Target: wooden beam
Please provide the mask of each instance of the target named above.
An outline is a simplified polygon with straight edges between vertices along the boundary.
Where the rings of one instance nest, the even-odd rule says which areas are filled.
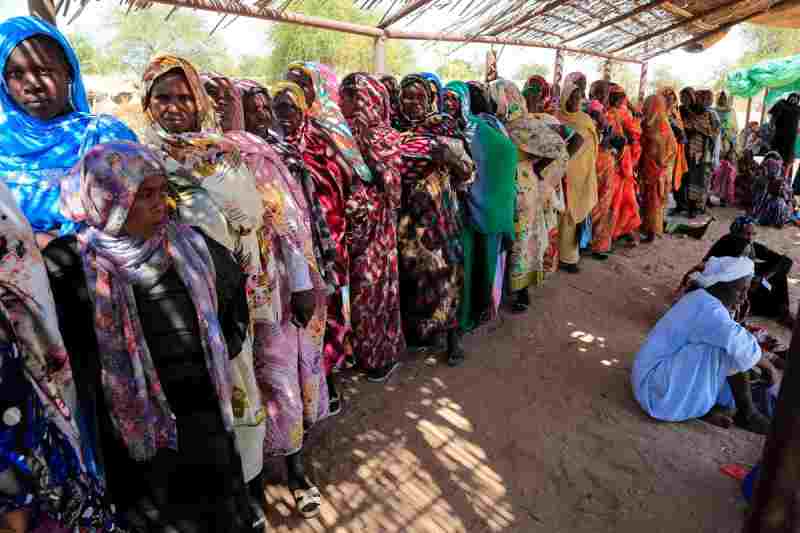
[[[575,54],[592,56],[622,62],[641,64],[639,60],[623,56],[616,56],[592,50],[570,47],[529,40],[484,36],[474,36],[462,34],[452,34],[437,32],[409,32],[390,29],[382,29],[365,25],[332,20],[268,8],[255,8],[239,2],[234,2],[223,6],[218,0],[149,0],[153,3],[182,7],[217,13],[225,13],[250,18],[309,26],[329,30],[368,36],[374,38],[381,37],[405,40],[420,40],[465,43],[475,42],[479,43],[516,46],[556,50]]]
[[[800,320],[796,320],[791,341],[788,358],[788,366],[783,377],[776,409],[764,447],[759,479],[755,489],[751,510],[745,521],[744,533],[776,533],[796,531],[800,518],[800,509],[797,504],[797,496],[800,485],[800,463],[797,459],[800,448]]]
[[[767,109],[767,102],[769,94],[769,87],[765,88],[762,103],[762,107],[760,121],[760,125],[763,125],[766,117]]]
[[[707,17],[712,16],[741,2],[743,0],[734,0],[702,13],[677,22],[667,27],[661,29],[649,34],[639,37],[612,50],[611,53],[616,53],[650,40],[675,30],[689,25],[697,21]],[[709,31],[718,31],[713,29]]]
[[[570,0],[554,0],[538,9],[522,15],[511,22],[488,32],[488,36],[496,36],[517,26],[525,23],[563,5],[568,4]]]
[[[659,51],[642,59],[642,61],[647,61],[680,48],[693,44],[719,32],[727,30],[737,25],[764,14],[768,11],[794,2],[794,0],[780,0],[767,9],[759,9],[748,15],[721,25],[712,30],[703,33],[680,43]]]
[[[608,27],[615,25],[639,14],[656,8],[663,4],[667,3],[670,0],[654,0],[649,3],[636,8],[627,13],[624,13],[604,22],[599,23],[593,27],[579,33],[569,36],[562,40],[562,44],[586,37]]]
[[[752,108],[752,97],[750,97],[747,102],[746,115],[745,128],[750,121],[751,112]]]
[[[499,37],[485,36],[471,36],[460,34],[451,34],[431,32],[410,32],[387,29],[385,34],[388,38],[406,40],[440,41],[445,42],[474,43],[492,44],[549,49],[581,55],[585,55],[629,63],[642,64],[640,60],[621,56],[615,56],[591,50],[569,47],[541,42]]]
[[[396,13],[384,19],[376,26],[381,29],[384,29],[388,27],[422,7],[432,2],[434,0],[417,0],[403,8]]]

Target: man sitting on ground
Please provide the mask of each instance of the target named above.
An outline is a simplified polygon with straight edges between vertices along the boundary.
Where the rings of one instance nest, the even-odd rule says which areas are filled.
[[[767,434],[770,421],[754,407],[747,371],[756,365],[769,366],[769,362],[762,359],[762,353],[756,338],[733,319],[736,311],[746,300],[754,272],[754,261],[745,257],[710,257],[703,271],[691,274],[695,288],[677,302],[656,325],[637,354],[632,371],[632,381],[635,397],[644,410],[653,418],[666,421],[683,421],[698,418],[728,428],[732,423],[754,433]],[[733,418],[712,409],[716,406],[734,407],[738,410]]]

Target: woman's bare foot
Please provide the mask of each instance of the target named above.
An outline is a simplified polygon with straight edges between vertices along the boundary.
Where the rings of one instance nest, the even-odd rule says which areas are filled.
[[[712,425],[726,429],[730,428],[734,424],[733,418],[729,415],[719,410],[712,409],[709,413],[702,417],[701,416],[701,420]]]

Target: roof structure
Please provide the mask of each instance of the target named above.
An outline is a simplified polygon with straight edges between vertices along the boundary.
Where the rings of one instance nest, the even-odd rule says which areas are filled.
[[[220,25],[237,17],[246,17],[300,24],[370,36],[376,39],[404,39],[525,46],[552,49],[573,54],[600,57],[608,60],[640,63],[679,48],[695,51],[702,50],[722,38],[731,27],[747,21],[786,26],[793,14],[800,26],[800,0],[356,0],[360,8],[372,10],[383,9],[385,14],[376,27],[307,16],[292,12],[293,0],[113,0],[134,9],[147,9],[155,3],[213,12],[221,14]],[[57,7],[62,14],[77,16],[89,5],[102,0],[59,0]],[[431,31],[430,20],[447,20],[446,24]],[[54,0],[32,0],[49,3]]]

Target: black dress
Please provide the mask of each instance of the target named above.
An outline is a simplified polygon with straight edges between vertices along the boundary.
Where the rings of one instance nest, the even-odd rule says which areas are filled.
[[[781,156],[785,164],[788,165],[794,160],[795,146],[798,133],[798,123],[800,120],[800,106],[789,103],[788,100],[781,100],[773,106],[769,113],[773,116],[774,134],[771,145],[772,150],[777,151]]]
[[[233,434],[225,430],[215,391],[206,366],[195,309],[189,293],[174,269],[168,270],[151,289],[133,288],[145,337],[167,399],[176,419],[178,434],[178,450],[161,449],[151,461],[137,463],[132,459],[113,428],[100,384],[100,371],[92,309],[76,239],[71,236],[54,240],[44,251],[65,343],[70,354],[82,408],[94,409],[94,428],[111,499],[130,528],[136,532],[225,533],[250,532],[254,519]],[[216,269],[220,323],[232,358],[239,354],[247,332],[249,318],[242,271],[228,250],[211,239],[205,238]]]
[[[748,244],[751,250],[750,257],[755,261],[755,275],[761,276],[769,272],[774,272],[768,282],[771,288],[760,285],[750,292],[749,297],[751,314],[764,317],[779,318],[789,310],[788,275],[793,266],[793,261],[788,257],[780,254],[757,242],[749,243],[741,237],[731,234],[727,234],[720,238],[712,247],[706,256],[705,261],[710,257],[741,256]]]

